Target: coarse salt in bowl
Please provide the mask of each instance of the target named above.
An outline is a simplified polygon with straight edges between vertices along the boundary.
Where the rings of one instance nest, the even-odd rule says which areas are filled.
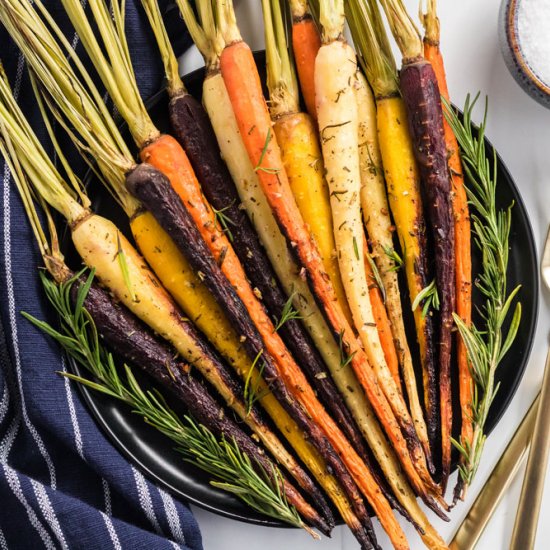
[[[504,59],[508,68],[520,86],[532,97],[546,107],[550,107],[550,0],[504,0],[501,5],[500,22],[499,26],[501,47]]]

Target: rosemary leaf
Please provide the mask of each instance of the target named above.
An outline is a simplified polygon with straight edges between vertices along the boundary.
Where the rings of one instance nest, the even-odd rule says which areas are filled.
[[[357,240],[355,236],[353,236],[353,245],[355,256],[357,260],[360,260],[360,256],[358,246]]]
[[[350,355],[347,350],[347,346],[343,340],[343,329],[339,335],[339,342],[340,364],[340,370],[346,367],[350,364],[356,354],[356,350]]]
[[[286,302],[281,313],[281,317],[278,321],[275,317],[275,330],[276,332],[287,322],[291,320],[299,320],[303,318],[293,306],[293,300],[297,292],[293,291]]]
[[[124,280],[126,286],[128,290],[133,301],[136,302],[137,299],[131,282],[128,266],[125,254],[121,244],[120,234],[117,230],[117,249],[116,256],[118,260],[119,264]]]
[[[425,318],[428,313],[430,309],[439,309],[440,303],[437,289],[436,284],[434,279],[431,283],[419,292],[416,297],[412,304],[412,311],[415,311],[423,301],[422,312],[422,318]]]
[[[245,380],[245,384],[243,394],[246,406],[247,415],[250,413],[255,403],[267,394],[269,390],[266,388],[261,392],[257,392],[261,383],[265,365],[263,361],[258,371],[258,376],[255,385],[252,380],[252,376],[263,353],[261,349],[256,356],[250,368],[247,373]]]
[[[395,265],[388,271],[396,272],[400,270],[403,265],[403,259],[399,255],[396,250],[392,247],[384,247],[384,252],[388,258],[389,258],[393,261]]]
[[[258,163],[254,169],[255,172],[262,171],[268,173],[275,174],[279,172],[279,169],[274,168],[264,167],[262,165],[264,158],[267,152],[268,147],[272,137],[271,129],[268,129],[266,139]]]
[[[371,253],[366,253],[366,257],[373,273],[373,278],[381,293],[384,304],[386,301],[386,293],[385,289],[380,273],[376,264],[370,254]]]
[[[233,242],[233,235],[230,229],[229,225],[235,226],[236,224],[225,212],[231,207],[233,206],[233,201],[232,203],[223,208],[219,210],[215,209],[213,206],[211,207],[214,213],[217,222],[222,231],[227,234],[230,241]]]

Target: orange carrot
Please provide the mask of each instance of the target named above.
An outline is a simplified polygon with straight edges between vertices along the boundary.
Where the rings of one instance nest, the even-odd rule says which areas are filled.
[[[471,326],[472,297],[471,234],[469,212],[459,147],[457,140],[449,124],[445,118],[444,122],[445,140],[448,151],[448,163],[452,178],[453,199],[452,203],[455,227],[455,281],[457,314],[467,326]],[[466,447],[471,444],[473,433],[472,404],[474,384],[468,362],[466,347],[461,337],[457,333],[457,356],[459,379],[459,395],[462,415],[461,436],[461,444]],[[439,40],[440,36],[439,21],[436,15],[434,0],[429,0],[427,13],[422,17],[425,29],[424,46],[424,56],[431,63],[435,73],[441,95],[450,104],[450,100],[443,59],[441,54]],[[457,488],[459,493],[460,489],[459,484]]]
[[[341,340],[344,360],[351,363],[401,461],[414,488],[425,500],[437,508],[422,479],[416,470],[408,450],[406,438],[402,434],[394,414],[379,386],[375,375],[355,337],[338,303],[332,286],[326,275],[320,255],[301,216],[290,188],[277,143],[272,136],[270,116],[263,95],[260,80],[251,50],[242,40],[238,31],[233,30],[226,37],[229,44],[224,50],[220,60],[221,70],[238,123],[240,132],[252,163],[256,168],[262,188],[277,220],[304,269],[312,289],[324,311],[334,334]],[[397,548],[404,546],[403,532],[387,514],[376,508],[376,503],[371,503]],[[354,478],[365,493],[373,493],[372,477],[362,479]],[[353,465],[348,459],[350,454],[344,454],[342,458],[350,470]],[[358,472],[354,467],[354,477]],[[377,486],[374,492],[379,493]]]
[[[364,247],[365,263],[365,269],[369,286],[369,295],[374,318],[377,326],[381,344],[387,364],[398,389],[402,394],[402,388],[399,370],[399,362],[390,323],[386,309],[380,283],[375,274],[370,259],[370,252],[365,241]]]
[[[292,43],[294,56],[302,93],[308,114],[316,121],[317,117],[315,98],[315,86],[314,77],[315,59],[321,46],[321,40],[318,28],[308,8],[306,0],[291,0],[290,4],[291,8],[293,23],[292,24]]]

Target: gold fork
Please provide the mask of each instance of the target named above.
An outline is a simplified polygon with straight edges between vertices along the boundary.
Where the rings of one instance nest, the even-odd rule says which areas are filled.
[[[541,390],[528,411],[502,456],[490,475],[463,522],[459,527],[450,545],[450,550],[473,550],[488,522],[522,463],[530,446],[529,457],[514,527],[510,550],[532,550],[535,540],[550,445],[550,351],[548,352]],[[550,227],[541,264],[541,277],[550,291]]]

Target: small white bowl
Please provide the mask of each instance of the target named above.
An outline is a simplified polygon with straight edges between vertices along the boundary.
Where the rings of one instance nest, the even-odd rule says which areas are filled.
[[[530,64],[522,44],[518,24],[520,6],[524,0],[502,0],[499,19],[499,32],[500,44],[505,63],[512,75],[524,91],[541,104],[550,108],[550,82],[544,82]],[[550,40],[550,27],[546,34],[546,40]]]

